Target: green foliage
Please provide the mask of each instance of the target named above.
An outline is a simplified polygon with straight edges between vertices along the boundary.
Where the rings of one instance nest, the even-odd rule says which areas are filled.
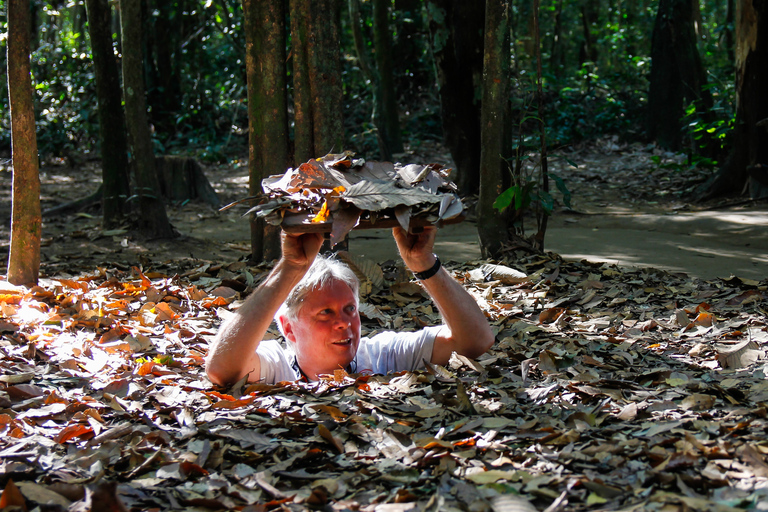
[[[492,206],[500,212],[512,207],[516,212],[525,212],[533,205],[539,206],[544,214],[548,216],[554,211],[555,201],[555,197],[548,191],[543,190],[537,176],[530,175],[523,178],[526,180],[519,184],[513,185],[500,194]],[[562,202],[567,208],[571,208],[571,194],[562,178],[552,173],[548,173],[548,178],[554,181],[562,196]]]

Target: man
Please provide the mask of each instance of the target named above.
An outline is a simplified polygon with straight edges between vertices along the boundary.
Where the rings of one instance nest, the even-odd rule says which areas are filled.
[[[221,327],[210,348],[206,368],[209,379],[215,384],[229,385],[248,375],[249,382],[262,380],[268,383],[305,378],[311,382],[342,367],[351,373],[366,371],[381,373],[416,369],[423,366],[422,357],[436,364],[446,365],[453,351],[471,358],[479,357],[492,346],[494,336],[484,315],[468,292],[442,268],[432,249],[438,228],[428,227],[418,234],[411,234],[396,226],[393,235],[405,264],[423,284],[442,314],[444,325],[426,328],[415,333],[381,333],[370,339],[361,339],[356,277],[344,264],[317,256],[324,239],[319,233],[295,234],[282,233],[282,256],[269,275]],[[273,340],[261,341],[274,316],[291,349],[286,350]]]

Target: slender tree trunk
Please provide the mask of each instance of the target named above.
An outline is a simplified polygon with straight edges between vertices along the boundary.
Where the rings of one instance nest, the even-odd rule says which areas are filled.
[[[427,5],[432,53],[437,71],[438,87],[441,103],[443,136],[456,165],[458,176],[456,180],[462,193],[470,194],[478,192],[480,180],[479,172],[480,152],[480,110],[479,93],[483,79],[483,28],[485,21],[485,2],[467,2],[463,0],[428,0]]]
[[[7,48],[7,73],[11,119],[12,160],[13,164],[11,234],[8,268],[8,282],[17,285],[36,284],[39,276],[41,229],[40,185],[36,135],[30,61],[30,0],[6,0],[8,29]]]
[[[751,198],[760,199],[768,197],[768,97],[765,93],[765,86],[768,80],[768,3],[758,0],[738,0],[736,20],[736,85],[737,99],[735,128],[733,136],[734,144],[729,157],[712,183],[708,185],[704,195],[705,199],[747,190]]]
[[[735,62],[734,43],[734,37],[735,13],[736,9],[735,4],[735,0],[727,0],[726,22],[724,30],[724,41],[726,49],[730,62]]]
[[[393,154],[403,153],[403,146],[400,133],[398,106],[394,83],[394,75],[392,51],[392,41],[389,23],[389,10],[388,6],[389,0],[373,0],[373,19],[375,58],[379,81],[378,85],[381,108],[379,115],[378,129],[382,132],[382,138],[386,145],[382,157],[387,160],[391,159]]]
[[[133,0],[120,0],[121,15],[123,84],[127,128],[132,148],[135,170],[135,192],[139,200],[139,230],[143,235],[153,238],[173,238],[174,232],[168,219],[161,195],[159,182],[156,172],[146,108],[142,51],[142,27],[140,2]]]
[[[566,46],[564,43],[562,35],[563,31],[562,23],[563,5],[563,0],[558,0],[555,11],[554,27],[552,43],[550,68],[556,77],[562,77],[565,65],[565,54]],[[541,52],[539,51],[537,55]]]
[[[321,156],[333,152],[340,152],[344,150],[344,133],[342,116],[343,110],[343,97],[341,75],[340,20],[340,0],[306,0],[309,4],[309,34],[308,47],[309,79],[313,112],[313,137],[316,156]]]
[[[113,48],[111,25],[111,9],[107,0],[86,0],[86,8],[89,22],[88,27],[93,57],[98,104],[98,113],[101,147],[103,191],[102,198],[103,226],[109,228],[116,226],[129,209],[126,201],[130,192],[130,187],[125,119],[122,104],[120,78]]]
[[[291,46],[293,81],[294,118],[294,153],[293,157],[294,165],[300,165],[316,155],[313,137],[314,132],[312,110],[311,89],[309,79],[308,31],[309,3],[305,0],[289,0],[291,31]]]
[[[483,257],[500,257],[503,243],[507,238],[507,227],[505,218],[502,213],[494,210],[493,205],[502,191],[502,174],[505,170],[504,150],[505,114],[507,110],[509,83],[509,0],[487,0],[486,4],[483,82],[480,176],[480,188],[478,204],[478,230]]]
[[[581,6],[581,15],[582,27],[584,38],[580,51],[579,62],[580,66],[587,62],[591,62],[596,63],[598,56],[597,47],[594,43],[592,33],[592,28],[597,19],[597,12],[594,4],[595,0],[584,0]]]
[[[660,0],[652,38],[652,56],[647,122],[647,135],[665,149],[678,150],[682,147],[682,130],[681,119],[685,110],[686,102],[695,102],[697,111],[706,118],[712,107],[712,98],[706,87],[706,76],[697,47],[697,42],[693,24],[693,13],[691,0]]]
[[[243,0],[246,37],[246,66],[248,79],[249,141],[249,186],[251,195],[262,193],[261,180],[270,175],[284,173],[288,164],[288,140],[285,49],[285,0]],[[267,225],[260,219],[253,217],[251,223],[252,260],[256,262],[280,257],[279,227]]]
[[[322,156],[330,152],[339,152],[344,150],[344,135],[342,117],[343,98],[341,77],[340,20],[340,0],[290,0],[292,50],[294,82],[295,140],[295,154],[294,161],[298,164],[310,158]]]
[[[381,119],[381,113],[384,109],[378,71],[371,62],[361,28],[364,23],[360,10],[360,0],[348,0],[350,23],[355,50],[358,58],[358,64],[365,81],[369,83],[373,99],[372,114],[371,119],[376,128],[377,140],[379,148],[380,160],[388,160],[392,158],[385,135],[385,130],[382,126]]]
[[[537,92],[538,118],[540,137],[540,186],[543,193],[548,195],[549,191],[548,158],[548,153],[546,137],[546,125],[544,116],[543,77],[540,35],[539,12],[539,0],[534,0],[534,17],[536,49],[537,75]],[[539,201],[536,209],[536,213],[538,225],[538,230],[533,239],[533,247],[540,251],[544,252],[544,241],[548,223],[548,213],[544,211]]]

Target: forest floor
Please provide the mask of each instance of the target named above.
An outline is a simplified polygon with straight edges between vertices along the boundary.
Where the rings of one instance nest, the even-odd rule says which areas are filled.
[[[681,158],[641,146],[605,141],[569,152],[551,165],[573,193],[571,210],[558,205],[545,241],[551,253],[540,255],[512,248],[499,266],[480,259],[471,220],[441,231],[437,252],[486,313],[498,342],[478,361],[455,356],[448,366],[384,376],[335,375],[320,383],[240,384],[228,389],[214,388],[205,377],[202,361],[217,326],[264,277],[269,265],[248,266],[248,224],[236,209],[222,213],[196,202],[169,207],[169,217],[182,236],[172,241],[145,241],[122,229],[102,231],[97,210],[45,219],[40,286],[25,289],[0,281],[0,481],[0,506],[45,510],[279,510],[446,511],[768,510],[768,363],[768,282],[765,278],[767,205],[736,201],[691,205],[684,197],[707,176],[685,169]],[[440,322],[439,315],[417,286],[392,267],[394,244],[387,233],[356,231],[350,244],[354,262],[365,276],[361,308],[364,336],[385,329],[415,329]],[[96,166],[46,166],[42,171],[44,209],[89,194],[101,181]],[[246,196],[247,165],[238,162],[205,170],[224,203]],[[426,146],[408,157],[408,163],[442,161],[439,150]],[[4,215],[9,218],[10,173],[1,171]]]

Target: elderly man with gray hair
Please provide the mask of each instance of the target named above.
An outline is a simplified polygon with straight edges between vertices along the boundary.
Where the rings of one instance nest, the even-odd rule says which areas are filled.
[[[453,351],[471,358],[479,357],[494,343],[494,336],[485,316],[469,293],[443,269],[433,249],[437,228],[428,227],[415,235],[395,226],[393,234],[402,258],[433,299],[442,315],[443,324],[413,332],[382,332],[370,338],[361,338],[358,308],[358,279],[344,263],[318,256],[324,238],[318,233],[293,234],[282,233],[282,256],[269,275],[221,327],[210,348],[206,367],[209,380],[220,385],[233,384],[248,374],[248,380],[270,383],[303,379],[314,381],[341,368],[351,373],[385,373],[421,369],[424,360],[445,366]],[[262,340],[273,318],[288,342],[286,349],[274,340]]]

